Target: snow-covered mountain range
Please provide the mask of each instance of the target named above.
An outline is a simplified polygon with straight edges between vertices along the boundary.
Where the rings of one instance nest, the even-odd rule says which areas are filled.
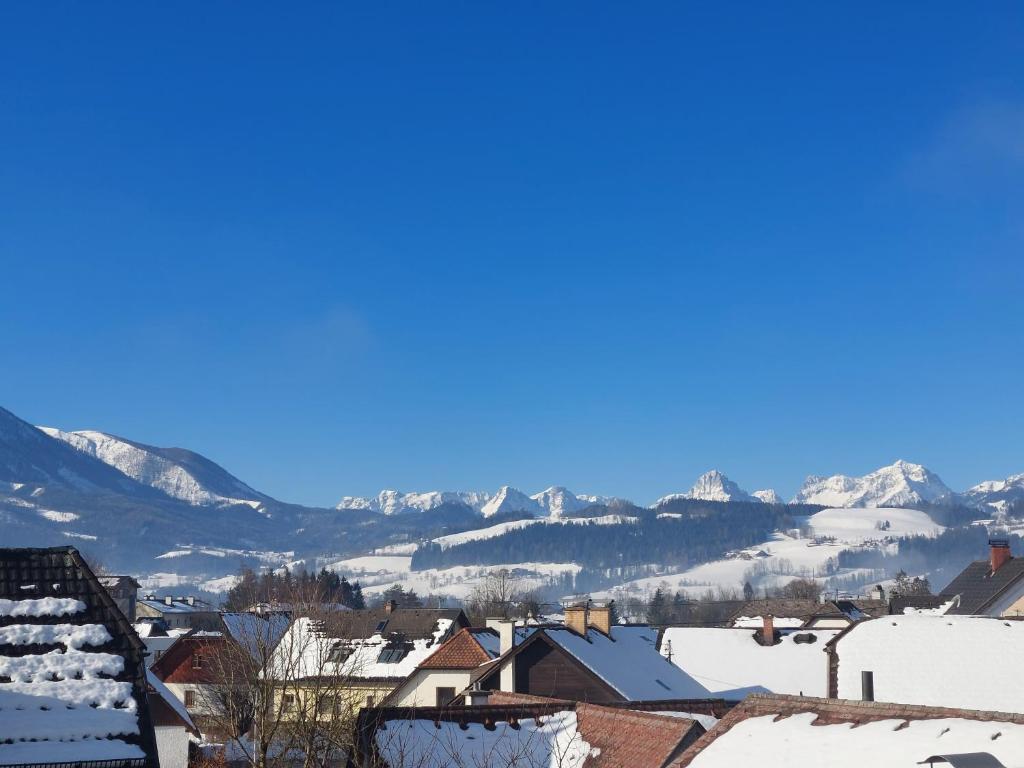
[[[936,474],[921,465],[898,460],[892,464],[859,477],[836,475],[829,477],[809,476],[794,498],[794,503],[819,504],[830,507],[906,507],[925,502],[929,503],[952,498],[953,493]]]
[[[438,491],[403,493],[395,490],[383,490],[375,497],[361,497],[345,496],[337,505],[337,509],[362,509],[392,515],[425,512],[447,504],[460,504],[471,508],[485,518],[507,513],[524,513],[535,516],[559,517],[581,511],[595,504],[610,504],[621,500],[591,495],[578,495],[561,486],[554,486],[533,495],[528,495],[510,486],[503,486],[496,493],[455,491]]]
[[[641,520],[644,509],[619,498],[574,493],[558,485],[530,495],[508,485],[494,492],[436,491],[413,493],[385,491],[372,498],[346,497],[334,508],[313,508],[284,503],[258,491],[202,455],[185,449],[156,447],[98,431],[73,432],[35,427],[0,407],[0,531],[7,546],[74,543],[102,556],[108,565],[139,574],[167,568],[167,552],[187,551],[191,569],[221,576],[238,568],[239,562],[289,562],[293,557],[365,551],[397,542],[415,547],[417,541],[518,521],[537,522],[584,517],[595,520],[619,517]],[[939,502],[974,508],[978,518],[1024,517],[1024,474],[982,482],[959,494],[951,490],[937,475],[920,465],[899,461],[862,476],[808,477],[793,502],[834,507],[912,507]],[[687,506],[677,500],[716,503],[782,503],[776,491],[768,489],[750,493],[718,470],[702,474],[687,492],[664,496],[652,505],[660,520],[686,515]],[[185,558],[174,559],[176,573],[184,573]]]

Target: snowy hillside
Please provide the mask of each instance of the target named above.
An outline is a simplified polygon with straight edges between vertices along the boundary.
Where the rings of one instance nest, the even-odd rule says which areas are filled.
[[[921,465],[899,460],[892,464],[860,477],[837,475],[829,477],[809,476],[795,497],[793,503],[818,504],[830,507],[905,507],[950,497],[952,492],[937,475]]]
[[[661,574],[627,581],[622,586],[594,593],[594,599],[623,599],[630,596],[648,596],[659,588],[672,593],[679,591],[697,599],[709,590],[740,590],[745,582],[750,582],[756,591],[783,586],[794,578],[814,579],[827,588],[837,584],[855,583],[859,580],[869,583],[880,575],[864,569],[836,569],[835,560],[840,552],[878,546],[893,539],[916,535],[936,536],[944,530],[926,514],[915,510],[884,508],[866,510],[845,508],[824,510],[808,518],[809,536],[801,536],[796,531],[778,532],[765,542],[728,553],[726,557],[676,572],[664,568]]]
[[[160,490],[172,497],[194,505],[245,504],[256,507],[268,499],[208,459],[185,449],[153,447],[101,432],[93,431],[65,432],[55,428],[39,427],[41,431],[85,454],[101,461],[140,483]]]
[[[933,521],[929,515],[917,510],[895,508],[875,507],[871,508],[838,508],[826,509],[811,516],[807,522],[815,536],[833,538],[841,542],[860,544],[867,540],[889,537],[903,537],[917,535],[936,536],[946,529]]]
[[[12,491],[20,491],[26,486],[50,487],[72,491],[91,493],[111,492],[115,493],[153,495],[130,478],[92,457],[83,454],[60,441],[54,439],[0,407],[0,481],[8,483]]]

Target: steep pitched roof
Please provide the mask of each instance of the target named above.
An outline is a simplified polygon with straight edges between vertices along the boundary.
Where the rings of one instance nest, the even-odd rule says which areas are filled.
[[[143,645],[116,604],[74,547],[61,547],[46,549],[0,549],[0,681],[0,715],[0,764],[40,765],[65,762],[117,760],[119,765],[156,768],[158,762],[154,734],[148,706]]]
[[[834,768],[860,768],[865,765],[913,765],[933,755],[944,753],[988,752],[1011,766],[1024,752],[1024,714],[806,697],[753,694],[728,713],[718,724],[685,750],[670,768],[726,768],[763,763],[766,756],[784,756],[787,765],[828,765]]]
[[[490,641],[497,638],[497,633],[490,629],[463,628],[419,664],[420,668],[429,669],[473,669],[497,657],[496,643]]]
[[[986,613],[990,607],[1008,592],[1022,586],[1024,579],[1024,558],[1017,557],[1007,560],[993,575],[990,560],[977,561],[970,564],[942,590],[941,596],[945,598],[959,597],[959,604],[950,609],[949,614],[969,615]]]

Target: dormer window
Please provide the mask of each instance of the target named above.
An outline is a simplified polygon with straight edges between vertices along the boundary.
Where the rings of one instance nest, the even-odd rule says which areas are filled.
[[[400,662],[408,653],[409,649],[404,646],[399,645],[397,646],[386,646],[381,650],[377,660],[378,663],[384,663],[388,664]]]

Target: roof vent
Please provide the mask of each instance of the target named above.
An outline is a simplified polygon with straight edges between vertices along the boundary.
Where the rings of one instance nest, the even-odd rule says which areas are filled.
[[[813,633],[800,633],[793,636],[793,642],[799,644],[812,644],[816,642],[817,638]]]

